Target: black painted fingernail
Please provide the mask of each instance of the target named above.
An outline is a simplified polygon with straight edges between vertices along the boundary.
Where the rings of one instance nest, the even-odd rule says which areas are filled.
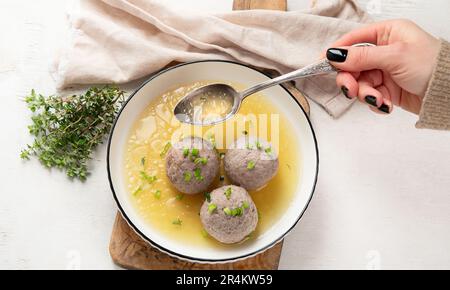
[[[366,103],[367,103],[372,106],[377,107],[377,101],[376,97],[368,95],[368,96],[365,97],[365,99]]]
[[[390,112],[390,107],[388,105],[384,104],[378,109],[378,110],[384,113],[389,114]]]
[[[329,48],[327,52],[327,58],[328,60],[333,62],[337,62],[341,63],[346,61],[348,53],[348,50],[344,49],[334,48]]]
[[[343,86],[341,88],[342,92],[346,98],[351,99],[348,94],[349,93],[349,89],[347,87]]]

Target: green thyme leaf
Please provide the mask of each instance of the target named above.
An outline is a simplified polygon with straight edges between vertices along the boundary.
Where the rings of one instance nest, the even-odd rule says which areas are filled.
[[[21,159],[25,160],[29,160],[30,158],[30,152],[26,150],[22,150],[20,156]]]
[[[247,167],[248,170],[253,170],[255,168],[256,164],[254,161],[249,161]]]
[[[110,131],[120,106],[124,100],[124,92],[116,87],[106,86],[102,88],[90,88],[86,93],[76,96],[66,97],[54,96],[44,97],[33,90],[30,95],[25,98],[25,102],[32,113],[31,124],[28,128],[30,133],[34,138],[34,142],[21,152],[20,157],[25,160],[33,156],[37,158],[45,168],[56,168],[66,172],[67,176],[84,181],[89,174],[88,164],[96,148],[103,142]]]
[[[190,153],[190,149],[188,148],[184,148],[183,150],[183,154],[184,158],[187,158],[188,157]]]
[[[243,206],[241,206],[245,209],[248,209],[250,206],[248,202],[246,201],[244,201],[243,204]]]

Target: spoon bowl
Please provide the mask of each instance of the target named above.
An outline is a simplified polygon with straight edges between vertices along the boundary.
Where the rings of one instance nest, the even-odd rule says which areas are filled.
[[[230,86],[225,84],[211,84],[195,90],[186,95],[176,106],[174,112],[175,116],[180,122],[195,125],[213,125],[221,123],[233,117],[239,110],[242,102],[240,93]],[[208,103],[213,111],[209,113],[205,107],[205,103]]]

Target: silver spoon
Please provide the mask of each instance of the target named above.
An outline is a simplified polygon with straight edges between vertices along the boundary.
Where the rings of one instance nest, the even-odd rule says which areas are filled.
[[[213,84],[202,87],[191,92],[184,97],[177,105],[174,110],[174,114],[180,122],[195,125],[209,126],[224,122],[234,116],[239,110],[243,101],[249,96],[266,89],[280,84],[302,78],[319,75],[327,74],[340,71],[332,66],[326,58],[320,61],[295,71],[267,81],[263,83],[254,86],[242,92],[238,92],[231,86],[224,84]],[[202,104],[210,103],[215,101],[227,104],[227,112],[220,114],[209,119],[201,119],[202,109]],[[366,43],[359,43],[352,46],[375,46],[374,44]]]

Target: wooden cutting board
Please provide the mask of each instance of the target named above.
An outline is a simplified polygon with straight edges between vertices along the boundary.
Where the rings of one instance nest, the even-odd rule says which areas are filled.
[[[127,223],[118,212],[113,228],[110,244],[110,254],[114,263],[126,269],[141,270],[274,270],[278,269],[283,243],[283,241],[267,251],[256,256],[242,261],[225,264],[205,264],[193,263],[174,258],[157,250],[142,239]],[[286,0],[234,0],[233,10],[266,9],[286,11]],[[296,98],[309,115],[310,109],[308,102],[304,96],[291,84],[284,85]],[[272,75],[276,75],[276,72],[263,71]]]

